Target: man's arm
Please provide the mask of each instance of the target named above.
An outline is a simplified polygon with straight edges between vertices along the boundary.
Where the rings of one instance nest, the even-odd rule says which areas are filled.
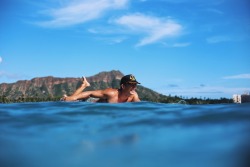
[[[81,99],[86,99],[90,97],[101,98],[106,98],[106,96],[104,92],[104,90],[96,90],[92,91],[87,91],[80,93],[76,95],[72,95],[65,98],[65,101],[75,101]]]
[[[99,98],[107,98],[104,90],[95,90],[93,91],[89,91],[83,92],[76,96],[77,100],[80,99],[85,99],[90,97]]]
[[[138,95],[139,94],[135,93],[133,98],[132,101],[133,102],[140,102],[142,100],[140,100]]]

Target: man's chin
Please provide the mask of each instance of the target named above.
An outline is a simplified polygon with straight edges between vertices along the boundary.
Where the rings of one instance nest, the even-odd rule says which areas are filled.
[[[131,90],[130,93],[131,94],[135,94],[137,92],[135,90]]]

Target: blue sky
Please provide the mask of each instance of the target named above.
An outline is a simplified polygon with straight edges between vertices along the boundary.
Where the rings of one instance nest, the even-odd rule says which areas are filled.
[[[12,83],[18,80],[27,80],[36,77],[52,76],[57,77],[71,77],[92,76],[102,71],[119,70],[125,74],[133,73],[142,85],[163,94],[187,97],[200,97],[217,98],[224,97],[231,98],[233,94],[240,94],[250,91],[250,2],[246,0],[213,0],[207,1],[203,0],[38,0],[0,0],[0,83]]]

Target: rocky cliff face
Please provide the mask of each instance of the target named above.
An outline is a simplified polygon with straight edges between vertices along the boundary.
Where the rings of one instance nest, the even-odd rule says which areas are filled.
[[[30,80],[21,80],[14,83],[9,84],[5,83],[0,84],[0,96],[4,96],[11,99],[15,99],[21,97],[45,97],[49,96],[54,97],[62,96],[64,94],[70,94],[82,83],[82,79],[80,78],[60,78],[49,76],[48,77],[44,77],[34,78]],[[101,72],[93,76],[87,77],[87,78],[90,83],[112,83],[115,80],[119,80],[122,78],[123,74],[119,71],[118,71],[112,70],[114,71],[106,72]],[[95,86],[97,88],[96,84],[94,84]]]
[[[112,70],[114,71],[106,72],[101,72],[91,77],[87,77],[87,80],[90,82],[111,82],[113,80],[119,80],[125,75],[119,71]]]
[[[2,97],[15,100],[15,99],[30,98],[46,98],[50,97],[53,98],[57,98],[61,97],[65,94],[69,95],[73,93],[82,83],[82,78],[60,78],[50,76],[44,77],[34,78],[30,80],[22,80],[15,83],[8,84],[4,83],[0,84],[0,97]],[[119,88],[120,84],[120,79],[125,75],[119,71],[114,70],[109,72],[101,72],[93,76],[87,77],[88,82],[92,85],[85,90],[89,90],[104,89],[110,87],[115,88]],[[137,89],[138,94],[141,100],[153,101],[157,101],[164,96],[156,92],[142,86],[138,86]]]

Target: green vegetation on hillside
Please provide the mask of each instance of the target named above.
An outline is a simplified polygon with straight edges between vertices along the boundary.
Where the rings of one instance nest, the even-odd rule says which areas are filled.
[[[16,94],[16,98],[8,98],[6,95],[0,96],[0,103],[8,103],[29,102],[36,102],[55,101],[59,101],[63,94],[63,92],[66,92],[66,94],[70,94],[74,91],[73,88],[66,83],[62,84],[54,85],[53,89],[54,95],[52,95],[48,94],[49,91],[47,89],[45,85],[43,85],[41,89],[32,89],[32,90],[27,97],[27,94],[26,96],[17,91]],[[139,96],[142,101],[146,101],[162,103],[171,103],[192,104],[210,104],[229,103],[233,103],[232,99],[223,98],[219,99],[211,99],[191,98],[187,99],[177,96],[172,96],[170,95],[168,96],[160,94],[150,89],[146,88],[142,86],[138,86],[137,91]],[[119,88],[119,80],[114,80],[110,83],[104,82],[92,82],[90,87],[86,88],[86,91],[90,90],[103,89],[110,87],[117,88]],[[77,88],[81,83],[80,81],[76,85]]]
[[[59,101],[61,97],[65,94],[70,95],[82,84],[82,80],[78,78],[56,78],[49,76],[50,77],[35,78],[29,81],[19,81],[15,83],[11,84],[0,84],[0,103],[30,102],[56,101]],[[211,99],[191,98],[187,99],[182,97],[168,95],[168,96],[160,94],[152,90],[138,84],[137,91],[139,96],[142,101],[146,101],[162,103],[170,103],[193,104],[208,104],[229,103],[233,103],[232,99],[220,98],[222,99]],[[105,89],[110,87],[115,88],[120,88],[120,78],[124,75],[119,71],[114,70],[109,72],[101,72],[94,76],[88,78],[91,86],[85,89],[86,91],[91,90]]]

